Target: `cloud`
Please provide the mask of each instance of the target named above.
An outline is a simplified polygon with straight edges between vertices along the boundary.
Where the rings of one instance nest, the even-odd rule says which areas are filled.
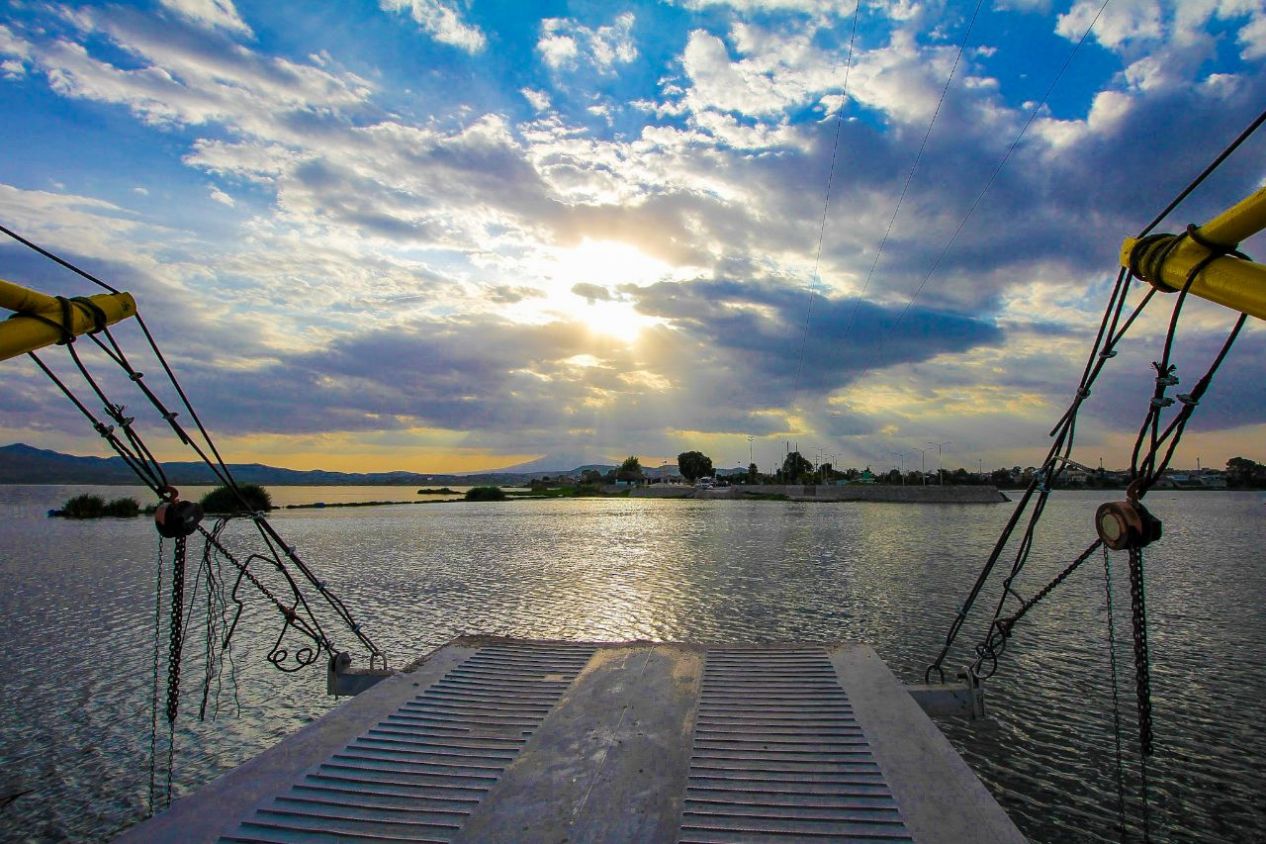
[[[236,201],[229,195],[217,187],[212,186],[210,190],[210,195],[211,199],[229,207],[235,207]]]
[[[537,112],[545,111],[550,108],[551,102],[548,93],[543,91],[531,88],[524,88],[519,91]]]
[[[290,60],[218,35],[188,16],[83,9],[57,26],[0,28],[0,50],[27,75],[13,84],[48,85],[61,97],[117,106],[157,133],[193,174],[178,201],[241,201],[242,230],[227,239],[160,219],[170,187],[128,209],[126,188],[113,201],[0,186],[0,213],[94,265],[142,280],[147,299],[171,308],[158,323],[179,345],[225,432],[282,437],[287,431],[440,432],[448,444],[547,451],[576,442],[673,454],[687,437],[822,436],[874,448],[893,428],[946,427],[943,437],[1022,444],[1068,396],[1068,360],[1083,348],[1122,236],[1137,230],[1207,159],[1205,140],[1233,137],[1260,108],[1266,83],[1260,67],[1223,64],[1210,76],[1206,36],[1216,18],[1224,44],[1250,45],[1257,12],[1245,4],[1161,5],[1159,38],[1145,3],[1108,23],[1120,71],[1086,99],[1083,114],[1039,117],[953,244],[946,246],[1027,116],[988,74],[990,44],[965,56],[881,256],[877,252],[956,51],[950,41],[887,18],[860,39],[846,100],[842,93],[841,10],[790,3],[739,3],[681,23],[659,76],[642,80],[634,29],[658,33],[653,22],[622,15],[605,27],[554,18],[526,31],[520,50],[537,49],[542,64],[484,103],[459,85],[438,94],[411,90],[419,114],[400,107],[390,67],[318,54]],[[1252,143],[1182,210],[1197,222],[1266,177]],[[585,328],[635,306],[647,326],[633,343]],[[575,98],[565,88],[585,72],[638,97]],[[208,302],[196,326],[184,325],[180,301]],[[1106,431],[1124,421],[1105,415],[1095,421]],[[225,339],[246,331],[248,347]]]
[[[1057,33],[1071,40],[1078,40],[1098,15],[1098,20],[1093,31],[1093,37],[1106,48],[1117,49],[1129,42],[1154,41],[1163,37],[1161,0],[1125,0],[1113,3],[1099,12],[1102,3],[1091,0],[1077,0],[1068,12],[1059,16],[1056,26]]]
[[[573,72],[583,69],[590,69],[604,75],[613,74],[617,65],[630,64],[638,58],[638,51],[631,35],[636,16],[629,11],[616,16],[612,24],[593,28],[585,26],[572,19],[548,18],[542,20],[536,48],[546,66],[556,72]]]
[[[242,19],[231,0],[160,0],[161,5],[202,26],[212,29],[219,28],[237,34],[253,38],[253,32]]]
[[[479,53],[486,47],[487,38],[479,28],[466,23],[451,0],[381,0],[381,7],[386,11],[400,12],[407,9],[415,21],[436,40],[473,54]]]
[[[572,293],[585,299],[591,304],[597,301],[614,301],[609,289],[600,285],[588,283],[578,283],[571,288]]]
[[[323,115],[334,109],[351,109],[365,102],[371,90],[367,82],[351,74],[340,74],[281,58],[266,58],[230,43],[205,38],[203,30],[169,25],[127,10],[115,9],[108,16],[92,10],[81,10],[75,19],[88,35],[103,36],[130,55],[132,60],[118,65],[92,55],[86,46],[62,38],[31,47],[31,59],[46,75],[53,90],[66,97],[123,105],[147,123],[159,126],[226,125],[245,135],[299,138],[304,134],[293,127],[297,114]]]
[[[18,36],[11,29],[0,23],[0,56],[6,57],[0,64],[0,75],[7,79],[17,80],[26,74],[26,60],[30,57],[31,49],[30,43]]]

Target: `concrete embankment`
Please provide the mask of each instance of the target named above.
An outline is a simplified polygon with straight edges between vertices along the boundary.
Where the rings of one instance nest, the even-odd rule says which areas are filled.
[[[684,486],[658,485],[634,489],[630,496],[641,498],[682,498],[741,499],[747,497],[785,496],[791,501],[861,501],[911,503],[947,503],[964,504],[1004,502],[1010,500],[994,486],[854,485],[840,486],[806,485],[775,485],[739,486],[702,490]]]

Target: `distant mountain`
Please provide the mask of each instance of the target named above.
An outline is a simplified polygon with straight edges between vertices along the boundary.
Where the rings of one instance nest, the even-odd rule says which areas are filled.
[[[602,455],[577,453],[569,455],[549,455],[530,461],[502,468],[493,471],[518,474],[563,473],[568,474],[578,473],[584,469],[591,468],[605,471],[618,465],[621,461],[614,461]]]
[[[320,470],[294,470],[258,464],[229,464],[229,468],[237,482],[267,485],[475,485],[485,484],[510,485],[525,483],[533,478],[559,473],[578,474],[585,468],[610,469],[612,464],[563,466],[559,469],[533,469],[533,464],[553,463],[549,457],[510,469],[471,474],[431,474],[400,471],[373,473],[348,473]],[[122,459],[71,455],[18,443],[0,447],[0,484],[87,484],[116,485],[141,483]],[[200,461],[164,462],[163,468],[172,485],[216,485],[219,481],[209,468]]]

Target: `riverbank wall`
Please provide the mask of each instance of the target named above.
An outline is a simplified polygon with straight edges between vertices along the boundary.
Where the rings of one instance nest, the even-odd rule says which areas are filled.
[[[739,499],[756,497],[785,496],[788,500],[844,502],[857,501],[888,502],[896,503],[977,504],[1000,503],[1010,500],[994,486],[886,485],[858,485],[841,486],[807,485],[779,485],[735,486],[703,490],[684,486],[660,485],[636,488],[630,492],[631,497],[646,498]]]

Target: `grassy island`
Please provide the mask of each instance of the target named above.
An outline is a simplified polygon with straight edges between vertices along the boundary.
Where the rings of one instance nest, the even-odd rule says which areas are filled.
[[[91,494],[84,494],[68,499],[60,510],[51,510],[49,516],[74,519],[115,518],[133,518],[141,514],[140,504],[134,499],[129,497],[116,499],[106,502],[102,497]]]

